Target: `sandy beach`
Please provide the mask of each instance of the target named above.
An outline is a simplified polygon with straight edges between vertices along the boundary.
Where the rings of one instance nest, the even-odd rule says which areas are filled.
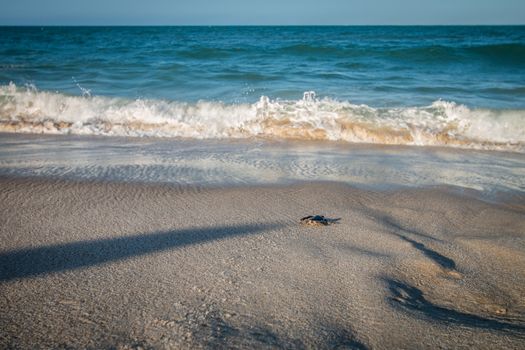
[[[525,211],[520,196],[494,203],[477,198],[474,193],[442,187],[371,191],[337,183],[306,183],[283,186],[240,186],[228,188],[56,180],[0,177],[0,348],[115,348],[119,349],[180,348],[353,348],[357,349],[434,348],[521,349],[525,341]],[[300,217],[318,213],[341,220],[336,225],[317,227],[300,225]]]
[[[0,349],[175,349],[525,349],[525,25],[525,1],[437,2],[419,7],[407,2],[284,1],[134,1],[48,2],[25,0],[5,3],[0,14]],[[325,217],[314,226],[301,218]]]

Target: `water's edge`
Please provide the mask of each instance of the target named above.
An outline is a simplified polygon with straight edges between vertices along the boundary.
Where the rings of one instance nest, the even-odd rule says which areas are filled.
[[[271,100],[263,95],[257,103],[226,104],[222,102],[202,100],[196,103],[149,99],[128,99],[99,96],[73,96],[60,93],[38,90],[34,87],[20,87],[11,84],[0,87],[0,132],[121,136],[175,137],[202,139],[241,139],[260,138],[280,140],[322,140],[393,145],[437,146],[525,152],[525,110],[507,110],[471,109],[453,102],[437,101],[428,106],[418,107],[378,108],[325,98],[317,98],[314,91],[306,91],[300,100]]]
[[[444,186],[489,193],[525,193],[525,157],[518,153],[454,149],[438,147],[393,146],[317,141],[219,140],[205,140],[59,135],[0,134],[0,176],[37,177],[92,181],[113,181],[172,184],[178,186],[208,186],[273,185],[317,181],[340,182],[362,187],[380,189],[412,187],[436,187]]]

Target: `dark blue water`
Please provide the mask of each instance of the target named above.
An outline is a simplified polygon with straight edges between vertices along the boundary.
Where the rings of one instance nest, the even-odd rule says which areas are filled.
[[[204,139],[260,138],[340,141],[362,143],[457,147],[525,152],[525,26],[419,27],[275,27],[0,27],[0,132],[10,132],[123,136],[176,137]]]
[[[335,27],[0,27],[0,86],[13,82],[18,88],[30,83],[40,90],[80,95],[89,91],[91,95],[178,101],[210,100],[231,103],[253,103],[263,95],[273,99],[301,99],[304,91],[314,90],[318,97],[326,97],[374,107],[425,106],[439,99],[450,101],[476,108],[525,109],[525,26],[421,27],[364,27],[345,26]]]
[[[372,185],[450,185],[478,189],[523,191],[525,157],[525,27],[484,27],[43,27],[0,27],[0,174],[11,175],[163,182],[186,184],[243,184],[317,180],[336,181]],[[452,152],[447,147],[456,147],[503,152]],[[64,137],[25,135],[19,133],[77,135]],[[376,144],[380,147],[358,146],[354,143]],[[406,145],[418,147],[388,147],[384,145]]]

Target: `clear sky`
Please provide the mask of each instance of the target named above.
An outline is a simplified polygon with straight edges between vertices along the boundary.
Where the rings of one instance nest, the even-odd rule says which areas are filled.
[[[208,25],[283,24],[287,25],[300,24],[479,24],[525,24],[525,0],[105,0],[0,0],[0,24],[9,25],[97,25],[108,24],[119,25],[128,24],[143,25],[147,24],[160,25],[192,25],[199,24]]]

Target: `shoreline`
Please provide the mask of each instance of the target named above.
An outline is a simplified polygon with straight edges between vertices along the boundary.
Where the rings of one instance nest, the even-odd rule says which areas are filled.
[[[390,185],[364,184],[348,183],[340,181],[321,180],[315,181],[299,180],[277,183],[229,184],[181,184],[169,182],[150,182],[142,180],[130,180],[67,178],[63,178],[50,176],[0,175],[0,183],[39,183],[51,185],[55,184],[64,185],[62,184],[101,186],[134,186],[146,188],[161,188],[180,193],[207,191],[263,190],[283,189],[305,186],[341,186],[360,191],[382,193],[388,195],[405,191],[412,192],[434,192],[479,201],[497,206],[525,208],[525,191],[514,191],[506,190],[487,192],[471,188],[449,185],[422,185],[418,186],[402,185]]]
[[[215,188],[181,187],[152,184],[71,181],[0,177],[0,262],[0,299],[1,347],[148,348],[284,347],[288,348],[317,347],[381,348],[436,347],[519,348],[525,337],[525,259],[525,208],[488,202],[440,189],[405,189],[390,191],[371,191],[333,182]],[[341,219],[339,224],[322,227],[306,227],[299,224],[299,218],[313,213]]]
[[[101,349],[124,350],[179,349],[436,349],[525,350],[525,26],[418,26],[381,28],[373,26],[152,27],[146,28],[0,27],[0,116],[0,349]],[[279,17],[315,11],[306,6],[278,6]],[[249,4],[235,7],[235,11],[250,12],[248,18],[271,16],[271,4],[260,11],[249,11]],[[318,15],[324,18],[337,7],[326,4]],[[160,11],[151,5],[145,16]]]
[[[386,146],[358,144],[344,144],[336,142],[290,142],[276,141],[156,139],[88,136],[0,134],[0,176],[59,178],[66,180],[99,180],[115,182],[152,183],[170,183],[177,186],[254,186],[280,184],[287,185],[304,182],[340,182],[363,188],[383,190],[393,188],[447,186],[477,190],[490,195],[496,193],[525,193],[525,155],[517,153],[465,150],[450,148],[406,146]]]
[[[32,138],[36,140],[44,138],[53,139],[57,138],[90,141],[107,141],[112,140],[124,142],[129,141],[134,141],[146,143],[150,143],[158,141],[160,143],[166,142],[209,143],[209,144],[220,143],[236,145],[242,145],[252,143],[262,143],[270,145],[281,146],[323,147],[324,146],[353,148],[360,149],[370,149],[379,151],[390,150],[399,151],[415,149],[416,150],[425,150],[437,152],[441,151],[483,153],[491,155],[502,155],[519,157],[525,155],[524,152],[508,149],[492,149],[460,147],[452,145],[400,144],[387,144],[363,142],[353,142],[341,140],[306,139],[283,139],[258,136],[231,138],[198,138],[175,136],[144,136],[122,135],[77,134],[17,132],[0,131],[0,138],[3,137],[14,139],[19,138]]]

